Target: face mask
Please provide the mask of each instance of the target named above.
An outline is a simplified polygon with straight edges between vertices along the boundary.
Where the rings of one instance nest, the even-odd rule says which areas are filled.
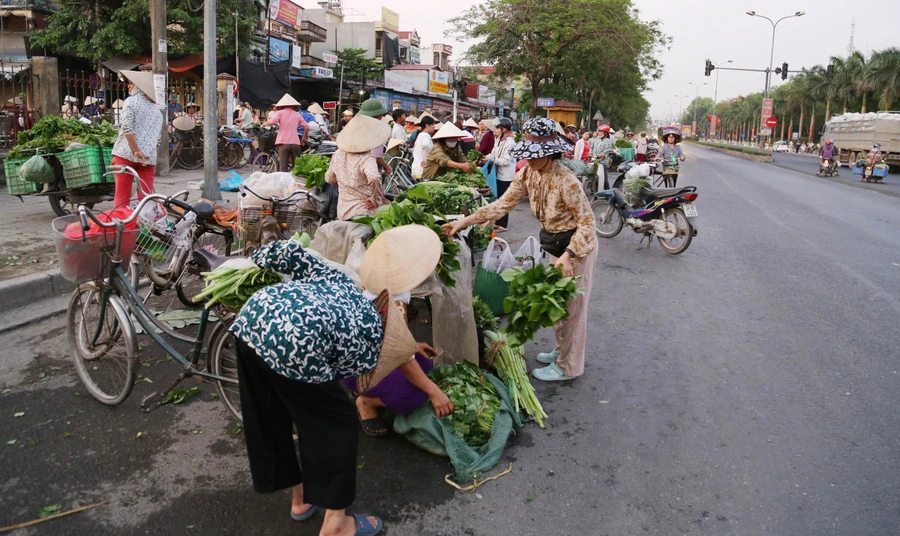
[[[447,147],[451,149],[456,147],[458,142],[456,141],[448,141],[446,142],[445,142]]]

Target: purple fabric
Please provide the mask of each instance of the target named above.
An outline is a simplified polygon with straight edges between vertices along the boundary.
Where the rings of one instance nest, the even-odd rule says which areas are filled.
[[[365,393],[367,397],[380,399],[388,409],[400,415],[407,415],[427,401],[428,395],[409,382],[400,370],[398,369],[392,372],[374,387]],[[432,370],[433,366],[432,360],[417,352],[415,359],[426,374]],[[344,383],[353,393],[357,392],[357,378],[344,378]]]
[[[822,157],[829,160],[833,158],[835,152],[835,148],[833,144],[826,144],[822,149]]]

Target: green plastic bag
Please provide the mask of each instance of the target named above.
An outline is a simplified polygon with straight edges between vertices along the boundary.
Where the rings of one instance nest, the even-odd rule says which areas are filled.
[[[454,476],[457,482],[471,482],[476,475],[480,476],[495,466],[500,460],[510,435],[518,431],[522,424],[520,416],[513,410],[507,387],[498,379],[492,375],[483,371],[484,376],[494,387],[500,399],[500,406],[495,415],[488,443],[479,447],[470,447],[441,419],[436,416],[432,405],[427,403],[405,416],[397,416],[394,421],[394,430],[422,449],[440,456],[448,456],[454,468]]]
[[[43,157],[36,155],[27,160],[19,169],[18,172],[19,178],[26,181],[38,183],[51,183],[55,181],[55,175],[52,168]]]

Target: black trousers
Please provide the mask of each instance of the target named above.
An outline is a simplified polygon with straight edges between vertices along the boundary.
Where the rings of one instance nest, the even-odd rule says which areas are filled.
[[[355,499],[358,437],[358,420],[355,404],[351,402],[338,381],[322,384],[308,384],[286,378],[273,371],[252,348],[239,339],[236,345],[243,426],[254,489],[260,493],[270,493],[304,483],[304,502],[329,509],[340,510],[349,507]],[[292,435],[295,424],[299,439],[299,463]]]
[[[513,181],[504,181],[498,180],[497,182],[498,198],[502,196],[508,189]],[[508,214],[502,217],[495,222],[495,225],[501,227],[508,228],[509,216]]]

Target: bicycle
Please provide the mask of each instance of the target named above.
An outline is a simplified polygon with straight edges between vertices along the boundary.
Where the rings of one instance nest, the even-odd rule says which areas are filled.
[[[252,153],[252,140],[248,138],[239,130],[230,128],[223,126],[218,130],[218,146],[217,151],[219,168],[224,170],[231,169],[238,169],[244,166],[251,161]]]
[[[242,254],[249,255],[265,242],[263,221],[270,214],[279,225],[279,233],[286,237],[293,232],[313,234],[324,221],[319,209],[325,200],[306,190],[298,190],[284,197],[273,197],[261,195],[245,185],[239,187],[241,200],[238,210],[238,239],[243,245]],[[244,201],[248,193],[265,202],[262,206],[251,206]],[[307,206],[301,206],[305,200]]]
[[[251,172],[260,171],[267,173],[273,173],[280,169],[275,142],[277,134],[277,129],[272,127],[263,127],[257,139],[257,153],[251,157]]]
[[[400,191],[409,189],[415,186],[416,182],[411,175],[411,165],[409,160],[400,156],[396,156],[391,158],[388,164],[394,170],[383,185],[383,190],[385,194],[394,196],[399,195]]]
[[[54,220],[53,227],[62,276],[78,285],[70,298],[67,310],[67,336],[78,376],[94,398],[105,405],[116,405],[127,399],[134,386],[140,350],[138,344],[135,320],[158,346],[184,367],[176,379],[161,393],[154,393],[142,399],[141,408],[147,412],[162,404],[177,385],[186,378],[198,376],[214,382],[224,403],[236,418],[241,419],[235,359],[233,355],[225,355],[226,343],[231,338],[227,328],[232,315],[220,308],[216,309],[222,320],[213,329],[207,349],[206,370],[201,370],[198,365],[204,354],[204,346],[211,310],[204,307],[195,337],[179,334],[162,322],[146,307],[122,269],[123,263],[128,263],[139,231],[134,223],[142,209],[153,201],[161,201],[167,206],[177,206],[186,211],[194,210],[191,206],[178,200],[186,191],[170,196],[151,194],[143,199],[132,214],[124,219],[102,220],[91,210],[81,204],[76,215],[63,216]],[[194,250],[194,258],[205,272],[211,270],[228,260],[203,250]],[[190,344],[190,350],[182,355],[167,339]],[[73,227],[81,232],[81,238],[74,238],[65,232]],[[90,219],[100,232],[87,235],[91,228]]]

